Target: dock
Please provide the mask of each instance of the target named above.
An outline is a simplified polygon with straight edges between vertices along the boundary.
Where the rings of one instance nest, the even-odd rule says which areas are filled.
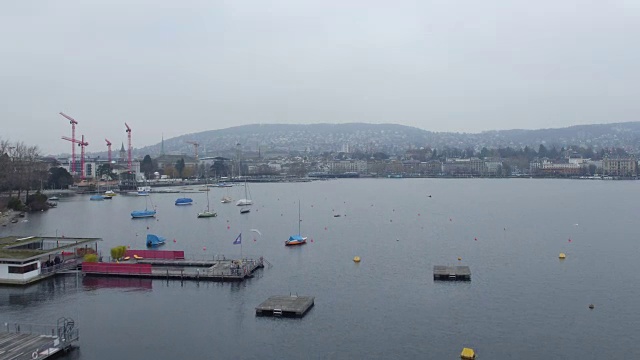
[[[59,318],[57,325],[42,325],[9,323],[5,323],[4,329],[0,329],[0,360],[22,360],[45,359],[55,356],[62,352],[69,352],[73,347],[73,342],[77,341],[79,332],[74,326],[74,321],[67,318]]]
[[[459,281],[471,281],[471,272],[469,266],[449,266],[435,265],[433,269],[433,276],[434,280]]]
[[[257,316],[272,316],[295,317],[303,317],[310,308],[314,306],[314,297],[291,295],[289,296],[273,296],[269,298],[255,308]]]
[[[252,278],[255,271],[264,267],[263,259],[255,260],[251,259],[233,260],[195,260],[173,259],[131,259],[125,262],[87,263],[82,264],[83,275],[94,276],[127,277],[188,281],[236,282],[243,281],[248,278]]]

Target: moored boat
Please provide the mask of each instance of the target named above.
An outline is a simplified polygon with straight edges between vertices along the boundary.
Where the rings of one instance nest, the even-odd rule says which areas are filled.
[[[183,206],[181,205],[192,205],[193,201],[191,198],[178,198],[177,200],[176,198],[175,205]]]
[[[152,247],[159,246],[165,244],[166,238],[157,235],[151,234],[147,234],[146,241],[147,248],[148,247]]]

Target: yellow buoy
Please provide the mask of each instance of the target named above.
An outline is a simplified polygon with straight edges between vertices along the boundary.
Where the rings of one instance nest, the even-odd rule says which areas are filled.
[[[461,359],[470,360],[475,359],[475,353],[473,349],[469,348],[463,348],[462,352],[461,353]]]
[[[458,261],[461,261],[462,260],[461,257],[458,257]]]
[[[560,253],[559,255],[559,259],[565,259],[566,257],[565,253]]]
[[[354,262],[359,263],[361,260],[359,256],[355,256],[353,259]]]

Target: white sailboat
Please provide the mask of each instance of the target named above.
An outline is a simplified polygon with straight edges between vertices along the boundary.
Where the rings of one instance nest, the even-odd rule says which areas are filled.
[[[198,213],[197,217],[200,218],[216,217],[217,215],[217,213],[210,210],[209,196],[209,192],[208,191],[206,192],[207,196],[207,208],[205,211]]]
[[[248,188],[246,178],[245,179],[244,189],[245,191],[245,198],[238,200],[236,204],[238,206],[247,206],[252,205],[252,201],[250,198],[250,193],[248,192]]]

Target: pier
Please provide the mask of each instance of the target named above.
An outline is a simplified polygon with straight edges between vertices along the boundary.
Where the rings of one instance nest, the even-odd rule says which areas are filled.
[[[314,297],[291,295],[289,296],[273,296],[269,298],[255,308],[257,316],[272,316],[295,317],[303,317],[310,308],[314,306]]]
[[[208,281],[220,282],[231,281],[242,281],[248,278],[252,278],[255,271],[264,267],[264,259],[213,260],[187,260],[183,258],[168,258],[142,259],[131,258],[125,261],[116,262],[90,263],[82,263],[82,271],[84,275],[93,276],[130,277],[173,280]],[[153,251],[159,254],[160,251]]]
[[[43,325],[11,323],[4,323],[4,327],[0,332],[0,360],[22,360],[45,359],[58,355],[61,352],[69,352],[73,347],[73,343],[79,339],[79,331],[72,319],[66,318],[60,318],[56,325]]]
[[[433,276],[434,280],[457,281],[471,281],[471,272],[469,266],[449,266],[435,265],[433,269]]]

